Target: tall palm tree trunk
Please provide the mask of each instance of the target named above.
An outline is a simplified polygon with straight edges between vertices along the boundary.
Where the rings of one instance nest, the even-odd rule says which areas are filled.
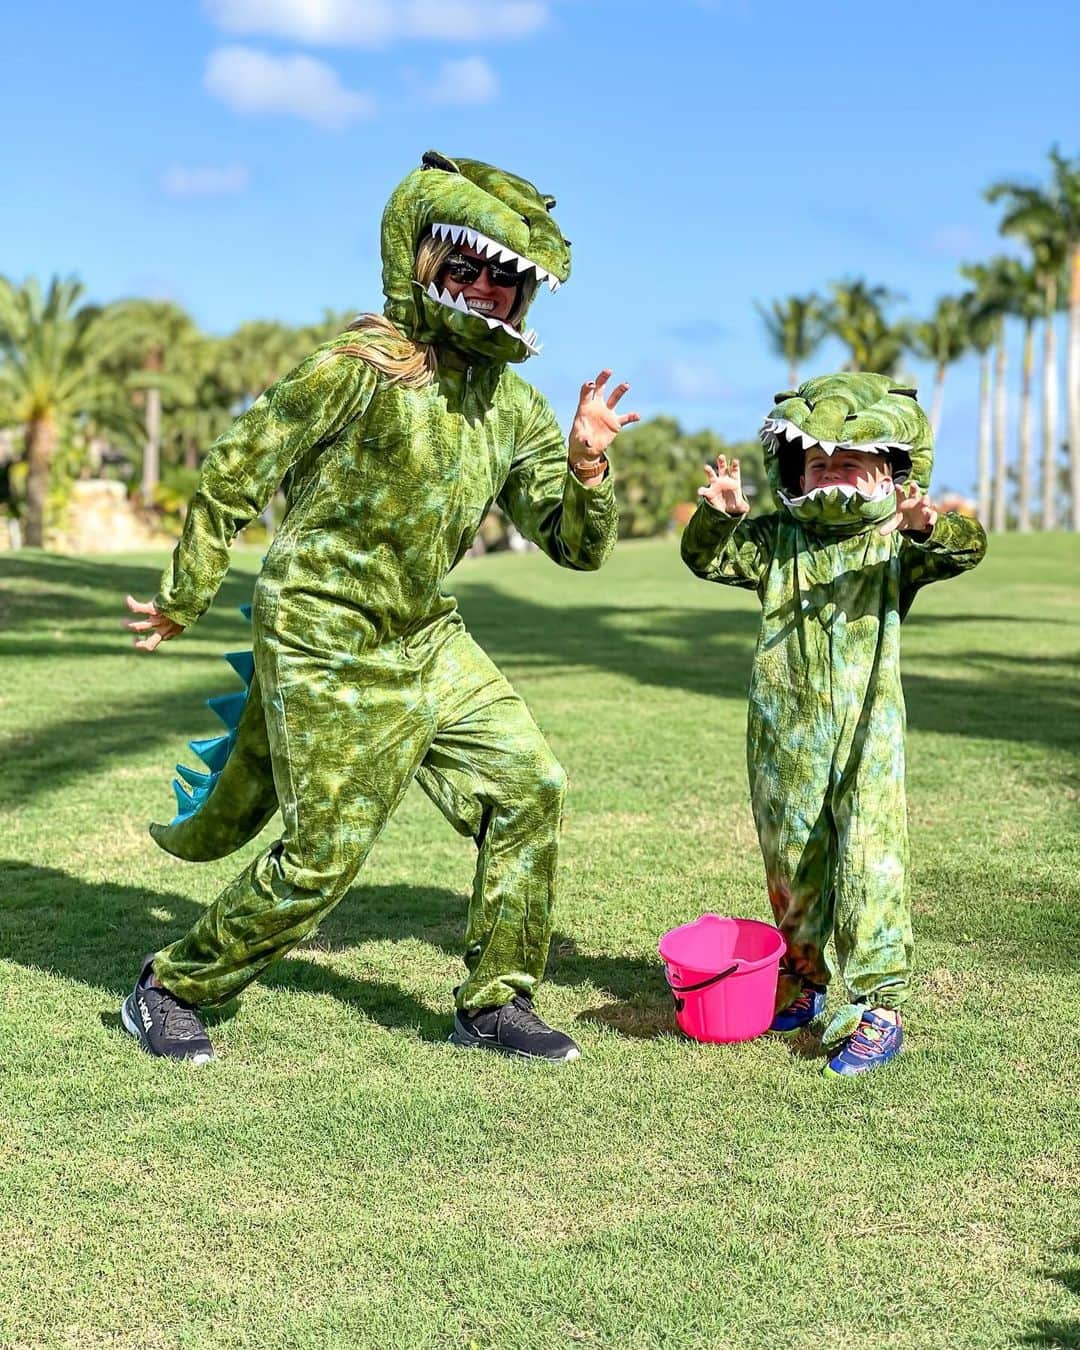
[[[1044,333],[1043,369],[1042,446],[1042,495],[1041,528],[1050,531],[1056,527],[1056,487],[1058,425],[1058,386],[1056,358],[1056,332],[1057,286],[1056,279],[1051,275],[1046,282],[1047,314]]]
[[[1032,395],[1034,356],[1034,319],[1026,316],[1025,320],[1021,376],[1021,394],[1019,436],[1017,527],[1020,532],[1031,532],[1031,497],[1033,416]]]
[[[993,448],[993,469],[991,527],[994,532],[1003,532],[1006,526],[1007,466],[1006,439],[1006,367],[1007,363],[1004,318],[1000,321],[995,366]]]
[[[1069,315],[1066,386],[1066,395],[1070,464],[1071,511],[1071,529],[1080,532],[1080,244],[1075,244],[1072,249],[1070,261]]]
[[[25,542],[30,547],[44,547],[46,503],[50,484],[51,467],[58,440],[57,426],[50,416],[33,419],[26,427],[25,440],[27,464]]]
[[[979,411],[978,436],[978,478],[977,487],[978,519],[985,524],[990,520],[990,458],[991,436],[991,359],[988,351],[982,353],[980,359]]]
[[[936,367],[933,397],[930,417],[931,429],[936,439],[939,428],[943,404],[943,391],[947,368],[947,363],[941,360]]]
[[[152,507],[160,475],[161,413],[161,397],[159,389],[153,387],[146,389],[145,426],[146,437],[144,447],[140,493],[143,506]]]

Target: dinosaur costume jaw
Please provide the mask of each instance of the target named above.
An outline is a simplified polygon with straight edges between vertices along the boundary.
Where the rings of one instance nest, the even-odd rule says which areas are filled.
[[[416,253],[421,242],[429,236],[439,243],[466,243],[483,256],[515,267],[526,288],[546,282],[552,292],[570,276],[570,249],[550,212],[556,202],[525,180],[478,161],[450,158],[431,150],[423,156],[423,167],[414,171],[397,187],[384,212],[382,234],[383,275],[387,317],[415,341],[453,350],[470,365],[520,362],[540,351],[536,333],[523,327],[527,305],[516,310],[513,324],[474,311],[432,280],[420,285],[416,278]]]
[[[847,491],[836,485],[804,493],[800,485],[808,450],[817,449],[830,456],[842,450],[882,455],[888,462],[894,485],[912,481],[927,491],[933,460],[933,435],[913,389],[898,389],[889,377],[869,372],[843,372],[807,380],[796,389],[778,394],[760,432],[769,483],[778,506],[806,526],[828,532],[852,533],[885,519],[893,508],[893,493],[867,495],[855,489]]]
[[[895,482],[902,483],[910,475],[912,445],[897,441],[867,441],[857,442],[849,440],[833,441],[818,438],[800,429],[793,421],[769,417],[764,422],[759,437],[768,451],[777,454],[785,442],[806,451],[816,447],[829,456],[839,450],[857,451],[863,453],[877,453],[885,456],[893,466]],[[907,457],[907,467],[894,461]]]

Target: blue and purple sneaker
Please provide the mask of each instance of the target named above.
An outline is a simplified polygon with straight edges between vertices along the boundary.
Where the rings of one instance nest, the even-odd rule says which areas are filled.
[[[823,1072],[828,1076],[847,1077],[878,1068],[894,1058],[901,1048],[903,1037],[902,1027],[899,1021],[894,1022],[872,1010],[863,1012],[859,1026],[855,1032],[827,1062]]]
[[[787,1033],[799,1030],[824,1012],[826,993],[824,987],[804,982],[800,993],[793,1003],[776,1015],[768,1030],[775,1033]]]

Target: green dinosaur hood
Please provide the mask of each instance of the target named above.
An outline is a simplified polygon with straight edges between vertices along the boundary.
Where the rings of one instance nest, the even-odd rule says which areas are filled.
[[[525,180],[478,161],[451,158],[431,150],[423,156],[422,167],[409,174],[391,195],[382,219],[383,284],[386,316],[414,340],[457,350],[470,363],[521,362],[539,349],[535,332],[523,329],[519,332],[499,320],[471,313],[433,282],[425,291],[415,279],[416,247],[430,231],[436,238],[463,241],[483,254],[515,265],[529,283],[546,282],[553,292],[570,274],[570,249],[550,212],[556,201]]]
[[[807,449],[817,446],[830,454],[840,448],[885,454],[891,465],[895,484],[914,480],[924,491],[928,490],[933,461],[933,436],[928,420],[917,402],[915,389],[899,388],[886,376],[865,372],[844,372],[806,380],[796,391],[781,392],[761,429],[769,484],[779,508],[811,528],[851,533],[883,520],[893,513],[894,494],[890,491],[868,497],[849,487],[827,487],[802,495],[799,484]]]

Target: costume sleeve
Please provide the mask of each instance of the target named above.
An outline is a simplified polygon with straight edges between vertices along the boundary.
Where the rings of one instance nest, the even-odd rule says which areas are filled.
[[[901,535],[901,614],[906,614],[917,590],[926,584],[957,575],[974,567],[984,556],[987,542],[983,526],[975,519],[951,511],[939,514],[932,530],[924,537]]]
[[[577,570],[595,570],[605,562],[616,542],[618,518],[610,469],[598,486],[586,488],[569,469],[566,440],[547,401],[533,389],[525,412],[508,477],[496,501],[519,531],[561,566]]]
[[[773,514],[752,518],[742,515],[729,515],[714,508],[705,499],[701,499],[682,536],[681,551],[684,563],[702,579],[749,589],[757,589],[771,558],[775,544],[777,516]]]
[[[163,576],[155,603],[162,613],[188,627],[210,606],[228,568],[230,546],[236,534],[263,510],[299,454],[336,434],[367,407],[378,376],[364,360],[322,349],[272,386],[208,449],[182,534]]]

